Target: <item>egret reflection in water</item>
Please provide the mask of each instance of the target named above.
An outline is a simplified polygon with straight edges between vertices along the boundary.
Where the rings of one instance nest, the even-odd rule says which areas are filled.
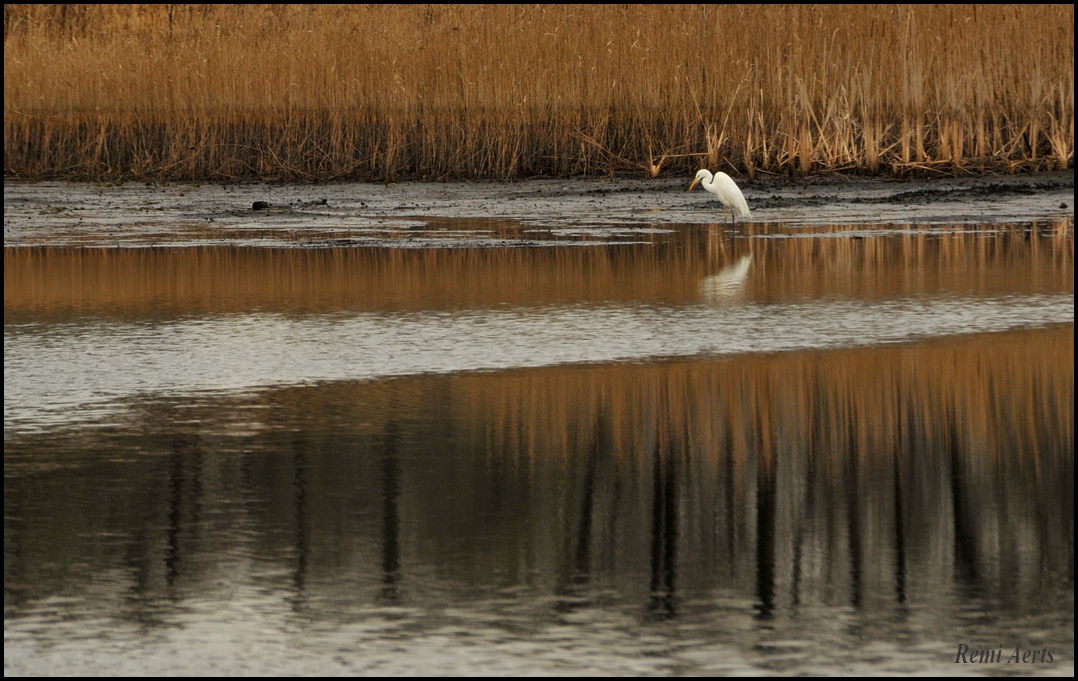
[[[738,299],[743,295],[752,261],[752,253],[740,257],[735,263],[723,267],[720,271],[701,280],[699,286],[701,298],[706,301],[714,303],[731,301]]]

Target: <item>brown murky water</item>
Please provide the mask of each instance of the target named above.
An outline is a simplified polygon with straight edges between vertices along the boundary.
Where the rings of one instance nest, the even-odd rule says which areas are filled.
[[[1015,224],[790,228],[767,224],[535,232],[522,241],[511,224],[480,247],[252,247],[225,243],[169,248],[5,247],[5,673],[406,674],[1028,673],[1073,675],[1073,219]],[[961,645],[1004,651],[995,664],[954,665]],[[489,224],[445,222],[440,230],[489,234]],[[1014,650],[1043,651],[1037,662],[1007,662]]]

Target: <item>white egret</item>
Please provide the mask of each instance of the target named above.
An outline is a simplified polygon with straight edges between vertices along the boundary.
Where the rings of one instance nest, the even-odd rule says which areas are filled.
[[[689,189],[690,192],[698,182],[708,191],[715,195],[718,200],[724,205],[724,219],[728,208],[735,212],[739,212],[744,217],[749,217],[751,214],[746,201],[741,191],[730,176],[721,171],[713,176],[711,172],[705,169],[700,169],[696,175],[694,180]]]

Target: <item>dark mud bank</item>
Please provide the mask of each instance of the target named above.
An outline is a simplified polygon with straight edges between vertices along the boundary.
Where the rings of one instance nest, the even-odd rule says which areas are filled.
[[[530,180],[512,183],[487,182],[287,185],[264,183],[225,185],[109,186],[81,183],[5,182],[4,246],[54,245],[187,245],[211,243],[303,246],[384,244],[414,247],[530,242],[549,230],[584,230],[593,235],[670,228],[677,225],[722,223],[722,206],[704,190],[686,191],[692,179],[611,179]],[[904,180],[833,176],[794,180],[776,177],[736,178],[753,212],[751,222],[799,226],[834,225],[962,225],[1074,218],[1074,170],[1037,175]]]

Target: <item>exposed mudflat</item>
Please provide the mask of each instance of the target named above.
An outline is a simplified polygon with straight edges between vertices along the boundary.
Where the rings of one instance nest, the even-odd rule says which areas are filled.
[[[702,188],[687,192],[691,177],[654,179],[545,179],[510,182],[284,184],[176,185],[5,182],[4,245],[161,246],[228,243],[271,246],[384,245],[403,247],[549,244],[551,239],[616,239],[676,225],[723,222],[722,206]],[[1036,175],[904,180],[830,176],[794,180],[767,176],[738,180],[753,212],[751,222],[793,225],[951,225],[1016,222],[1074,216],[1074,173],[1070,170]],[[474,220],[474,229],[460,229],[460,220]]]

